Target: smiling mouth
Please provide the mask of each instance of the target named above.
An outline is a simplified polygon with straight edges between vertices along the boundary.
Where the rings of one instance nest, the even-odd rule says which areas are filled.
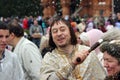
[[[109,69],[107,69],[107,71],[112,71]]]
[[[63,40],[61,39],[59,39],[58,42],[63,42]]]

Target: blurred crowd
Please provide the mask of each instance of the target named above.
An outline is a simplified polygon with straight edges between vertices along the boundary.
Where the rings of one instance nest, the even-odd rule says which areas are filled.
[[[43,17],[41,16],[34,17],[32,16],[26,16],[22,18],[16,17],[9,17],[5,18],[1,16],[0,21],[5,23],[8,25],[10,33],[9,42],[6,48],[7,49],[12,51],[18,55],[20,63],[22,64],[23,71],[25,75],[26,80],[39,80],[40,78],[44,80],[48,80],[47,78],[49,78],[49,80],[66,80],[66,76],[69,80],[73,80],[76,78],[72,77],[71,79],[71,76],[73,76],[73,73],[68,73],[73,70],[74,67],[75,71],[77,71],[78,67],[80,67],[83,72],[81,72],[80,70],[81,74],[78,79],[81,80],[87,80],[91,78],[90,80],[97,79],[95,80],[100,80],[104,78],[106,79],[104,80],[119,80],[117,79],[110,79],[112,75],[109,72],[108,66],[106,66],[105,61],[107,61],[107,57],[106,56],[110,55],[115,58],[119,61],[118,57],[113,53],[114,51],[115,49],[117,56],[118,54],[120,58],[119,49],[119,45],[116,43],[120,43],[119,39],[120,35],[119,33],[120,25],[120,12],[116,13],[118,14],[112,14],[111,13],[109,17],[105,17],[102,15],[98,16],[94,16],[82,17],[77,15],[77,16],[72,17],[66,16],[63,18],[59,16],[61,20],[56,21],[54,17],[43,19]],[[82,58],[84,62],[82,64],[77,62],[73,61],[74,65],[73,64],[68,65],[66,60],[67,58],[62,55],[62,49],[64,50],[61,46],[57,46],[63,43],[61,39],[65,40],[65,36],[69,38],[70,35],[73,41],[74,42],[68,43],[68,44],[65,50],[66,50],[70,51],[68,50],[77,49],[76,47],[77,44],[81,45],[85,45],[81,47],[78,47],[80,51],[84,48],[88,49],[88,47],[90,48],[91,47],[98,41],[102,38],[106,41],[110,42],[99,47],[94,50],[95,55],[90,55],[91,57],[88,56],[88,52],[87,54],[88,58],[86,58],[86,55]],[[55,66],[54,67],[58,68],[58,72],[54,69],[50,66],[48,65],[54,65],[51,61],[52,59],[54,63],[54,59],[56,58],[59,60],[58,56],[62,56],[60,61],[60,62],[54,64],[59,65],[59,68]],[[92,72],[90,68],[87,69],[88,66],[92,67],[94,71],[93,67],[98,69],[98,71],[95,71],[96,76],[91,73],[90,76],[85,75],[85,74],[89,74],[89,70]],[[62,33],[68,29],[63,27],[69,26],[65,21],[69,22],[71,27],[70,30],[70,34],[69,36],[68,34]],[[120,65],[117,69],[118,73],[120,73]],[[63,67],[60,63],[62,63],[62,62],[67,65]],[[99,70],[100,72],[99,74],[102,76],[97,77],[97,74]],[[56,53],[54,52],[59,53],[60,51],[60,55],[53,54]],[[59,32],[59,28],[60,26],[64,28],[60,28],[60,34]],[[80,64],[81,66],[77,66],[77,68],[75,68],[75,66]],[[57,38],[59,39],[55,39],[57,35],[60,36]],[[105,77],[106,75],[110,75],[110,77]],[[62,77],[60,76],[64,76],[60,79],[58,79],[58,77]],[[50,51],[53,55],[48,54]],[[62,58],[62,57],[65,57],[65,61]],[[97,67],[92,65],[97,64]],[[57,72],[56,74],[53,74],[53,72]],[[44,76],[39,77],[40,74]],[[19,26],[21,28],[16,28],[16,26],[18,27]],[[111,48],[111,47],[115,47],[116,49]],[[72,33],[71,29],[72,27],[73,31]],[[58,44],[56,41],[54,40],[58,40]],[[96,60],[96,62],[92,60],[92,59]],[[67,69],[66,70],[66,66],[69,68]],[[39,71],[40,67],[42,69]],[[41,64],[42,59],[43,63]],[[106,55],[106,51],[108,52]],[[47,62],[47,61],[51,63],[47,63]],[[49,74],[53,75],[49,76]],[[74,41],[77,41],[77,43],[75,42]],[[66,73],[63,72],[67,71]],[[110,44],[109,45],[109,46],[106,45]],[[114,50],[113,51],[109,51],[112,50]],[[74,36],[75,33],[75,38]],[[111,46],[110,48],[108,47]],[[45,54],[47,53],[48,55]],[[71,65],[72,65],[72,69],[71,66]]]

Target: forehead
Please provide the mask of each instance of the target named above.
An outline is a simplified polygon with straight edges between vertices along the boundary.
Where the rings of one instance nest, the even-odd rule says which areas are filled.
[[[68,27],[64,22],[60,21],[57,22],[56,21],[52,27],[53,28],[66,27]]]
[[[9,33],[9,30],[4,29],[0,29],[0,35],[3,34]]]
[[[117,60],[115,57],[111,56],[108,52],[104,52],[104,53],[103,57],[106,58],[108,58],[112,60]]]

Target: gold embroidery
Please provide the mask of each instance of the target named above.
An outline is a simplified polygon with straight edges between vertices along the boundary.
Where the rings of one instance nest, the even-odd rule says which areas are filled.
[[[78,80],[83,80],[81,76],[80,75],[80,65],[77,65],[72,73],[74,77]]]
[[[60,80],[64,80],[63,76],[58,72],[56,74],[59,78]]]
[[[75,51],[79,50],[78,49],[78,46],[74,46],[73,50],[72,50],[71,54],[64,53],[63,51],[56,49],[55,52],[56,50],[58,54],[59,53],[61,55],[66,55],[63,57],[64,56],[60,56],[66,61],[66,59],[64,58],[67,58],[69,62],[69,59],[72,59],[73,55],[74,57]],[[72,76],[76,78],[76,80],[83,80],[81,76],[80,75],[80,66],[78,64],[72,72],[71,71]],[[65,68],[64,70],[66,70]],[[65,56],[66,56],[67,57],[65,57]],[[72,66],[72,65],[71,64],[71,66]],[[67,62],[66,62],[66,63],[67,63]]]

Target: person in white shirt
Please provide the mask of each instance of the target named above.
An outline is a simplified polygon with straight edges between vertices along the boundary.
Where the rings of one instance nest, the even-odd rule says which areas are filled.
[[[8,42],[10,46],[11,44],[14,48],[13,52],[17,54],[19,58],[21,64],[25,74],[25,80],[39,80],[40,78],[40,69],[42,57],[38,48],[35,44],[26,38],[24,36],[24,31],[22,27],[20,26],[16,20],[12,20],[8,25],[10,31],[9,42]]]
[[[16,54],[13,53],[7,49],[6,48],[9,35],[9,31],[7,25],[5,23],[1,22],[0,23],[0,80],[24,80],[24,74],[21,66]]]

